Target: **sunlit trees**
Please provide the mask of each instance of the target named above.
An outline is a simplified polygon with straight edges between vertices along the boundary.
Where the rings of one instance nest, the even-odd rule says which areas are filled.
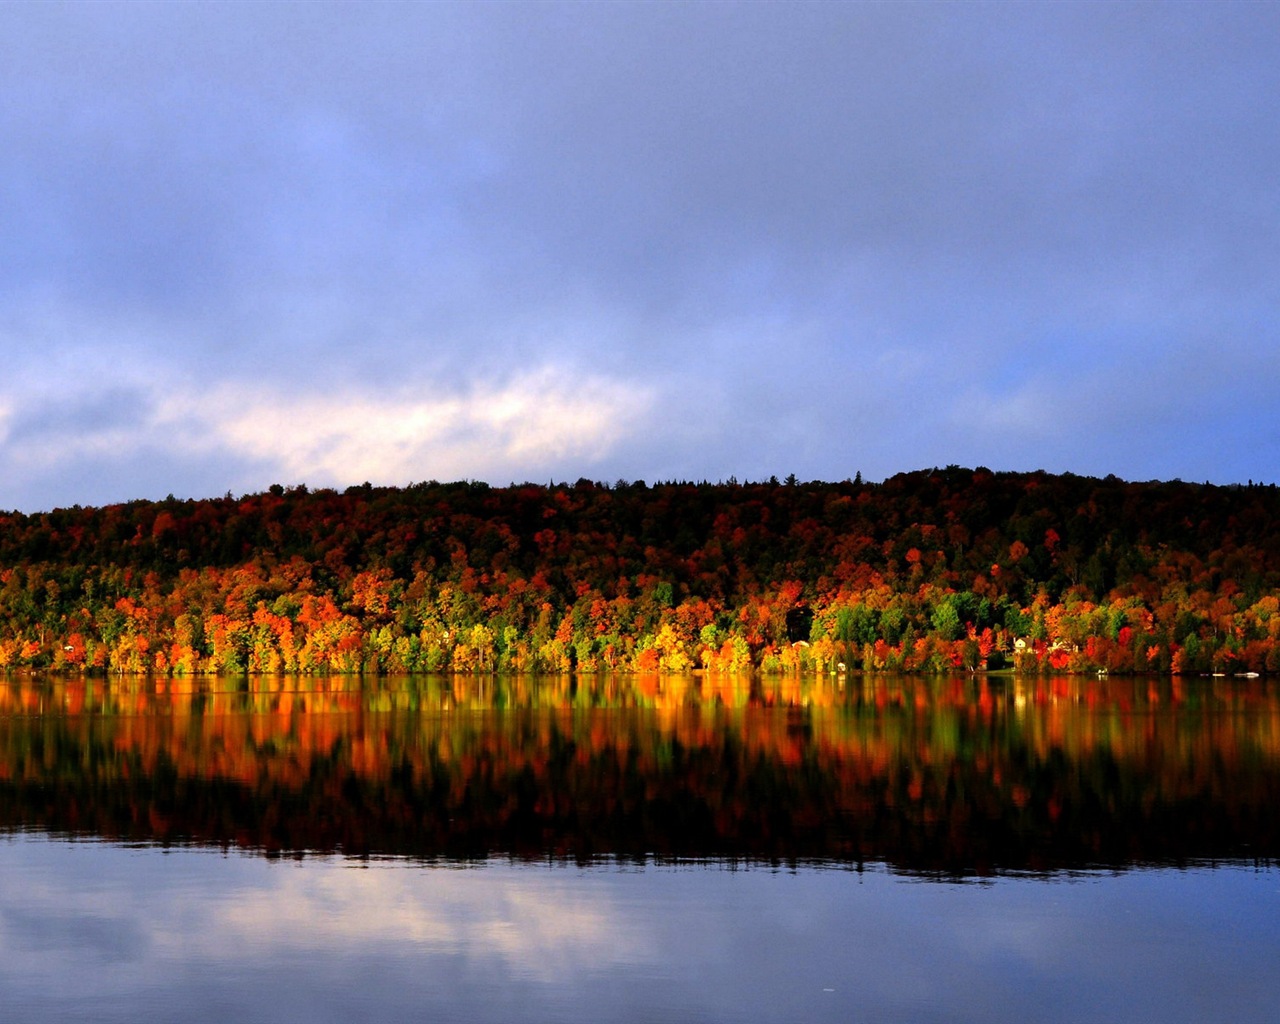
[[[469,483],[311,491],[301,488],[202,502],[142,503],[32,515],[0,514],[0,668],[13,671],[204,673],[456,672],[769,671],[785,674],[867,670],[927,672],[1011,665],[1021,672],[1271,672],[1280,670],[1280,532],[1280,499],[1273,488],[1240,489],[949,468],[895,476],[881,484],[691,484],[491,487]]]

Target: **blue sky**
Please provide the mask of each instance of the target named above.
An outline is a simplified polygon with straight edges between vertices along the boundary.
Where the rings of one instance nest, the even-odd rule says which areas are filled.
[[[950,464],[1215,481],[1275,480],[1280,447],[1280,6],[1272,4],[96,4],[0,5],[0,507],[32,511],[65,504],[260,491],[270,484],[555,479],[881,478],[898,471]]]

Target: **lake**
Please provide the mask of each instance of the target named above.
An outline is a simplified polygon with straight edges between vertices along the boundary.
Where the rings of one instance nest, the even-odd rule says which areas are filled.
[[[0,1003],[13,1020],[302,1021],[1272,1021],[1280,1019],[1280,694],[1271,680],[923,678],[758,679],[644,676],[599,678],[76,680],[13,678],[0,683]]]

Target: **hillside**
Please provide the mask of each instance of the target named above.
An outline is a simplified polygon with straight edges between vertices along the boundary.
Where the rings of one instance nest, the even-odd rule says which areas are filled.
[[[129,672],[607,670],[788,670],[997,668],[1091,671],[1280,671],[1280,494],[1273,486],[1220,487],[947,467],[866,483],[633,483],[495,487],[465,482],[337,491],[279,487],[237,499],[147,502],[0,516],[0,666]]]

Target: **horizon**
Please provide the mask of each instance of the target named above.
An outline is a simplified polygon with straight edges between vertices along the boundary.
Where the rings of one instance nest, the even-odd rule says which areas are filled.
[[[637,487],[652,489],[666,487],[820,487],[857,486],[878,487],[897,478],[954,471],[976,474],[986,472],[994,476],[1066,478],[1138,486],[1168,486],[1177,485],[1235,490],[1275,487],[1275,481],[1254,480],[1223,482],[1171,479],[1133,479],[1110,473],[1103,475],[1044,470],[998,470],[985,466],[964,466],[949,464],[898,471],[882,478],[870,478],[860,472],[838,479],[792,479],[772,474],[767,478],[751,479],[732,476],[717,480],[681,478],[645,480],[620,478],[613,481],[580,477],[575,480],[511,481],[500,483],[474,478],[443,480],[430,479],[403,483],[373,483],[368,480],[343,486],[327,484],[313,486],[304,481],[286,483],[275,482],[255,490],[201,495],[177,495],[171,492],[162,497],[136,497],[94,504],[80,503],[33,509],[0,509],[0,515],[13,514],[31,517],[66,511],[90,511],[138,504],[199,503],[231,500],[239,502],[268,495],[350,494],[369,488],[382,491],[407,492],[417,488],[475,486],[496,490],[512,490],[531,486],[549,491],[575,489],[584,483],[593,488],[612,490]]]

